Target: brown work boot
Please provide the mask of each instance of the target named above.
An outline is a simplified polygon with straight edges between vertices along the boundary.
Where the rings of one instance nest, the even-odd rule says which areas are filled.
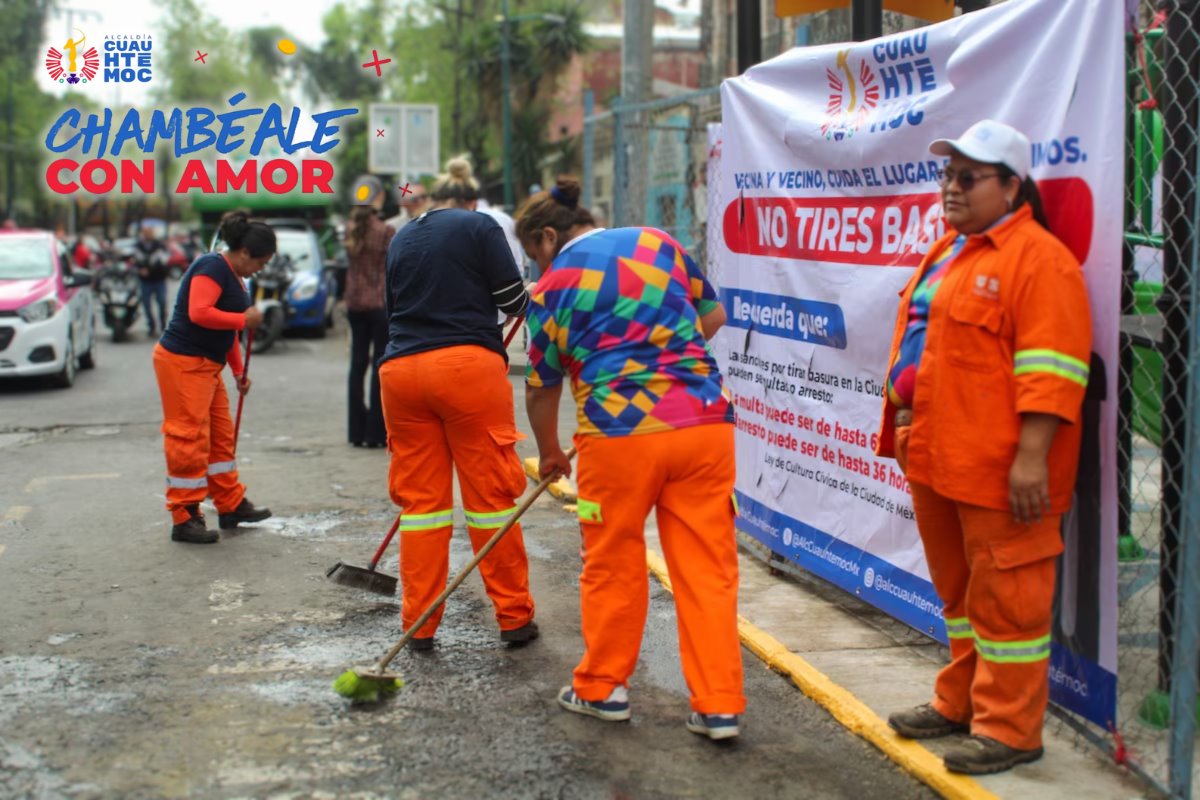
[[[174,524],[172,530],[171,537],[173,541],[202,544],[216,543],[219,539],[218,533],[207,529],[205,519],[199,509],[198,505],[191,505],[186,508],[190,515],[189,519],[182,523]]]
[[[1005,771],[1019,764],[1036,761],[1042,757],[1044,751],[1042,747],[1029,750],[1016,749],[989,737],[977,735],[972,735],[961,745],[948,752],[944,757],[944,766],[951,772],[975,775],[990,774]]]
[[[271,511],[266,508],[257,508],[247,499],[243,498],[237,508],[230,512],[219,514],[219,526],[222,530],[235,528],[242,522],[249,523],[262,521],[272,516]]]
[[[888,725],[900,735],[909,739],[931,739],[969,731],[969,725],[964,722],[956,722],[949,719],[936,710],[930,702],[911,709],[894,713],[888,717]]]

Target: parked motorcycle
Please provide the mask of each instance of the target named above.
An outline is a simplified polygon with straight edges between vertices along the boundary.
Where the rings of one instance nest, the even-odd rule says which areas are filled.
[[[104,323],[112,332],[112,341],[117,342],[124,341],[128,335],[128,330],[136,321],[140,306],[140,283],[136,272],[129,259],[106,258],[95,278],[95,291],[97,302],[103,307]]]
[[[282,335],[288,318],[287,291],[293,279],[295,271],[290,257],[278,252],[264,267],[250,279],[250,293],[255,306],[262,312],[263,322],[255,332],[252,350],[256,354],[269,350]]]

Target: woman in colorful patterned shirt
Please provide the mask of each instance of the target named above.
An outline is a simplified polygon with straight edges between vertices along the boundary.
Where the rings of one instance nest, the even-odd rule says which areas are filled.
[[[1061,552],[1060,517],[1070,507],[1080,452],[1080,412],[1088,381],[1091,328],[1086,288],[1078,260],[1048,229],[1036,183],[1029,177],[1031,142],[1006,124],[987,120],[974,124],[960,139],[934,141],[930,151],[949,158],[941,188],[945,217],[953,230],[936,243],[903,292],[894,335],[878,454],[895,456],[909,479],[914,510],[933,585],[942,601],[952,661],[936,677],[933,702],[890,715],[889,724],[903,737],[923,739],[970,731],[971,737],[944,757],[948,770],[973,774],[997,772],[1042,756],[1041,729],[1046,706],[1056,559]]]
[[[528,414],[538,443],[541,475],[570,474],[570,465],[558,442],[557,416],[563,378],[569,376],[578,407],[578,507],[584,554],[581,593],[585,654],[557,699],[563,708],[612,722],[631,718],[627,686],[636,664],[649,603],[643,522],[655,507],[662,544],[675,589],[683,670],[692,697],[688,730],[715,739],[734,737],[745,705],[736,606],[738,577],[732,494],[735,472],[733,409],[723,394],[721,376],[706,343],[726,320],[713,288],[684,249],[665,232],[649,228],[598,229],[590,212],[578,205],[580,185],[565,177],[553,189],[532,196],[518,215],[518,235],[526,251],[544,273],[531,296],[528,318],[530,339],[526,397]]]

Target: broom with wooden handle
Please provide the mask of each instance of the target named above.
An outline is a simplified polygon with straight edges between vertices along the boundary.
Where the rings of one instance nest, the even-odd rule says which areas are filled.
[[[559,475],[551,474],[540,481],[533,491],[517,508],[504,524],[479,550],[471,561],[460,571],[446,588],[412,624],[402,638],[374,666],[347,670],[334,681],[333,688],[339,694],[354,700],[368,700],[377,698],[380,692],[394,692],[404,684],[399,674],[385,671],[389,664],[410,641],[427,621],[519,520],[523,514],[552,482],[558,479]],[[576,450],[573,446],[566,454],[568,460],[574,457]]]

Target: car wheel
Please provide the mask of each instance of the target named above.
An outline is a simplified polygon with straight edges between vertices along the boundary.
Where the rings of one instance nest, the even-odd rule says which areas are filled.
[[[74,385],[77,367],[77,360],[74,349],[73,343],[69,336],[67,343],[63,366],[62,370],[53,377],[52,381],[55,386],[59,388],[69,388]]]
[[[88,350],[79,357],[79,364],[80,368],[89,370],[96,368],[96,351],[97,349],[96,342],[94,319],[93,321],[90,333]]]

